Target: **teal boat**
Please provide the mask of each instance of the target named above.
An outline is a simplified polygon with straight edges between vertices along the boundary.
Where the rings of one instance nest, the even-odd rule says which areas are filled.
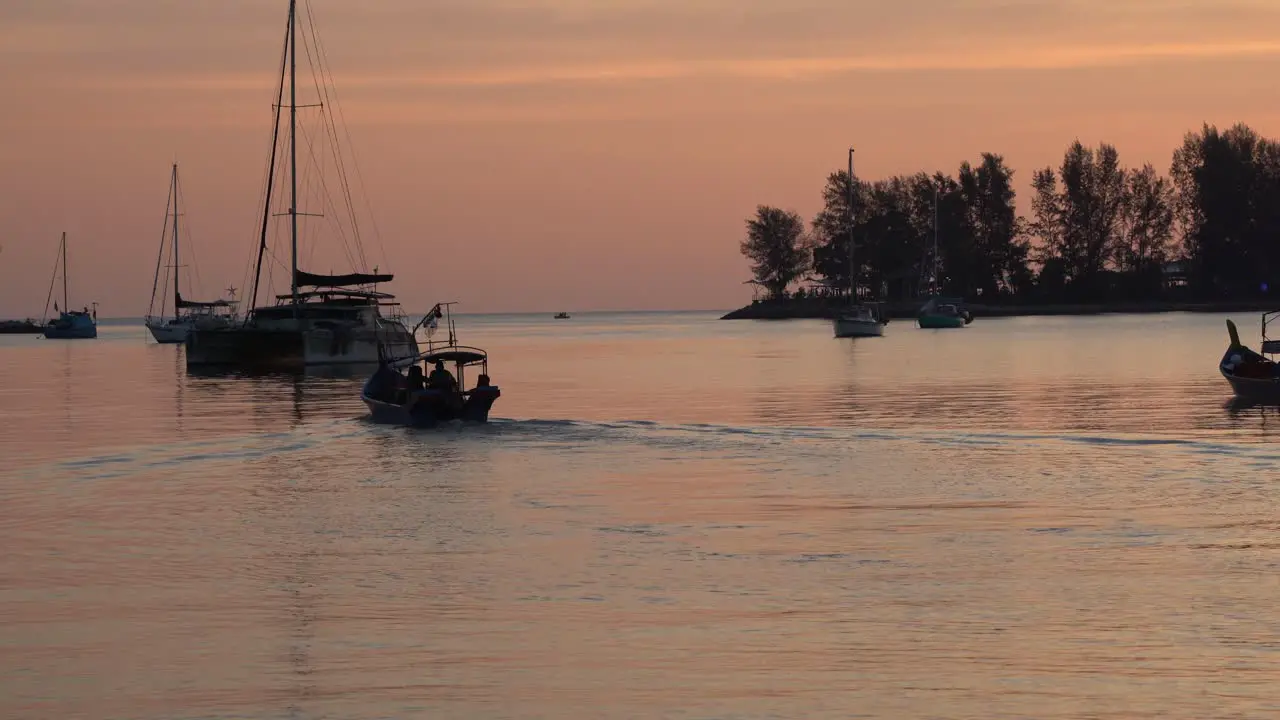
[[[49,298],[52,298],[53,284],[61,267],[63,284],[63,300],[61,309],[54,301],[54,310],[60,314],[56,319],[49,320],[43,327],[43,335],[49,339],[93,339],[97,337],[96,311],[98,303],[94,303],[92,312],[87,306],[81,311],[70,310],[67,287],[66,233],[63,232],[60,245],[60,263],[55,265],[54,278],[51,282]],[[46,300],[46,313],[49,300]]]
[[[941,297],[938,293],[941,288],[943,278],[938,245],[938,191],[935,186],[934,195],[934,240],[932,252],[922,271],[922,285],[927,284],[930,294],[929,299],[920,310],[917,317],[918,327],[925,329],[963,328],[973,320],[972,315],[964,306],[963,299]]]
[[[972,314],[964,308],[962,300],[935,296],[929,299],[919,312],[917,321],[920,328],[929,329],[962,328],[972,322]]]

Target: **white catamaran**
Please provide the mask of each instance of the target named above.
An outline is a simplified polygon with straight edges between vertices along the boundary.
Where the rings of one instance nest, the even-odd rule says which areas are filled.
[[[187,300],[182,297],[179,285],[179,231],[180,201],[178,167],[176,163],[172,166],[169,197],[164,228],[158,255],[152,294],[145,323],[157,343],[172,344],[184,342],[191,329],[198,327],[210,329],[231,327],[235,322],[235,299],[221,299],[209,302]],[[161,285],[161,267],[173,273],[173,316],[166,319],[167,303],[166,283]],[[170,264],[164,265],[166,246],[170,237],[171,229]]]
[[[337,229],[342,241],[354,241],[355,248],[348,247],[348,257],[353,265],[365,264],[342,156],[335,143],[340,134],[331,111],[333,101],[327,69],[319,64],[324,56],[310,20],[305,24],[309,31],[299,36],[298,1],[290,0],[284,53],[281,62],[271,151],[249,311],[241,324],[219,329],[194,328],[186,338],[187,367],[217,366],[249,370],[296,371],[315,366],[378,363],[380,346],[387,358],[406,358],[418,355],[418,345],[413,333],[406,327],[394,296],[378,290],[378,285],[393,280],[392,274],[356,272],[334,275],[308,273],[298,267],[299,216],[319,216],[298,210],[298,140],[314,161],[318,148],[309,147],[317,135],[298,137],[298,110],[302,107],[318,108],[324,127],[320,133],[332,144],[332,161],[340,176],[337,188],[344,195],[336,200],[326,197],[324,207],[335,212],[344,206],[351,216],[349,225]],[[288,207],[282,214],[288,216],[290,259],[290,293],[278,295],[274,305],[254,307],[263,278],[263,261],[267,251],[277,159],[281,153],[282,108],[289,108],[287,133]],[[314,104],[299,106],[297,78],[298,41],[302,43],[316,75],[318,97]],[[286,79],[289,95],[285,97]]]

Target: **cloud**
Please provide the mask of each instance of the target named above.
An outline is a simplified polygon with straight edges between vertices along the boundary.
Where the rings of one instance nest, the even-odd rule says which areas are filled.
[[[1013,47],[967,53],[933,52],[835,56],[645,60],[502,67],[479,70],[446,72],[338,73],[335,78],[340,89],[361,90],[500,88],[551,85],[593,85],[693,79],[780,81],[800,81],[854,73],[1057,70],[1115,67],[1194,60],[1280,57],[1280,41],[1202,43],[1156,43],[1132,45]],[[63,82],[77,88],[110,91],[269,91],[275,80],[267,71],[255,73],[164,73],[65,76]]]

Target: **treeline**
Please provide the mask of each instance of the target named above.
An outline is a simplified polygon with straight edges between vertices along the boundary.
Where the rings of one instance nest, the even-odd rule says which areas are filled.
[[[1264,295],[1280,273],[1280,145],[1240,123],[1222,132],[1211,125],[1187,134],[1174,155],[1167,175],[1149,165],[1125,167],[1113,145],[1086,146],[1077,141],[1066,149],[1060,167],[1038,169],[1032,176],[1031,218],[1017,214],[1014,172],[997,153],[983,153],[978,164],[963,163],[955,175],[920,173],[867,183],[840,170],[827,177],[823,209],[808,223],[795,212],[762,205],[749,220],[741,251],[751,260],[754,280],[772,298],[818,293],[839,294],[849,287],[851,238],[854,244],[859,293],[888,300],[905,300],[937,291],[984,303],[1242,299]]]

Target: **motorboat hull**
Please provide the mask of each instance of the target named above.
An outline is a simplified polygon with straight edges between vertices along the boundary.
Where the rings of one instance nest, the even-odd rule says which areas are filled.
[[[964,317],[958,316],[946,315],[924,314],[917,318],[918,326],[923,329],[944,329],[961,328],[965,327],[967,323]]]
[[[835,338],[873,337],[881,337],[884,333],[884,326],[880,321],[873,319],[842,317],[837,317],[832,321]]]
[[[77,312],[75,313],[63,313],[59,319],[50,322],[43,328],[44,336],[49,339],[93,339],[97,337],[97,329],[96,322],[87,314]]]
[[[232,320],[222,317],[197,316],[193,317],[188,316],[164,322],[159,320],[152,320],[145,323],[157,343],[166,344],[173,344],[184,343],[190,332],[198,328],[210,330],[227,329],[233,327]]]
[[[44,336],[48,339],[95,339],[97,336],[97,330],[96,326],[62,328],[46,327],[44,331]]]
[[[376,398],[372,385],[374,381],[371,377],[362,391],[362,400],[369,409],[371,420],[376,423],[402,425],[412,427],[432,427],[441,423],[454,421],[486,423],[493,404],[500,395],[500,390],[496,385],[473,389],[464,398],[455,393],[431,389],[417,391],[412,394],[413,402],[397,403],[388,398]]]
[[[1247,347],[1239,344],[1234,326],[1228,321],[1233,341],[1224,354],[1219,365],[1219,371],[1228,382],[1237,398],[1251,403],[1268,404],[1280,404],[1280,365]]]
[[[312,328],[304,330],[249,327],[237,327],[213,330],[195,329],[188,332],[186,342],[186,360],[188,367],[233,367],[250,370],[293,371],[315,366],[350,365],[372,365],[381,361],[379,346],[387,358],[413,357],[418,352],[417,342],[409,331],[397,323],[380,331],[361,328]]]
[[[1237,376],[1224,369],[1220,368],[1220,372],[1230,385],[1236,397],[1252,403],[1272,405],[1280,405],[1280,376],[1265,378],[1254,378]]]
[[[160,323],[147,323],[147,327],[150,332],[157,343],[166,344],[177,344],[185,342],[185,341],[191,326],[184,324]]]

